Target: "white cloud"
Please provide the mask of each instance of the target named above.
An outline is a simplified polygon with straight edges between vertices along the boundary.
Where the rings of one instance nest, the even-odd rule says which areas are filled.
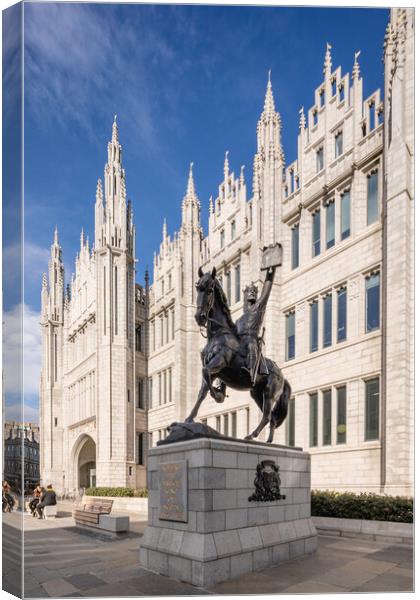
[[[22,389],[22,381],[24,394],[37,395],[39,391],[39,382],[41,366],[41,337],[40,314],[26,305],[20,304],[3,313],[3,365],[5,390],[6,394],[19,394]],[[23,373],[22,370],[22,360],[23,362]]]

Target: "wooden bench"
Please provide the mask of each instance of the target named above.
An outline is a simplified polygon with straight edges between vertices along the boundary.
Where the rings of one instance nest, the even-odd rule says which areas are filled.
[[[101,514],[109,515],[111,512],[113,504],[113,500],[97,499],[99,500],[90,500],[84,503],[79,503],[73,511],[73,517],[77,525],[78,524],[92,526],[99,524],[99,517]]]
[[[94,501],[90,500],[84,503],[79,504],[73,511],[73,516],[76,526],[82,529],[93,531],[96,530],[99,535],[103,535],[114,538],[124,536],[129,530],[129,516],[118,514],[110,515],[113,504],[113,500],[98,499]]]

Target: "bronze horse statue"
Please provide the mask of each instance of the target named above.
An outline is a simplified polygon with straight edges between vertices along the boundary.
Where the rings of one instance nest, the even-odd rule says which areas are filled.
[[[196,285],[197,293],[197,309],[195,317],[199,326],[206,328],[208,341],[201,353],[203,381],[196,402],[185,423],[193,423],[201,404],[209,391],[216,402],[224,402],[226,386],[239,390],[248,390],[262,412],[262,418],[255,430],[244,439],[256,438],[269,422],[270,428],[267,442],[272,442],[275,429],[281,425],[287,416],[288,404],[291,392],[291,388],[277,364],[268,358],[264,358],[265,366],[264,372],[258,370],[253,377],[247,366],[247,351],[232,319],[224,291],[216,276],[216,268],[210,273],[205,273],[199,268],[199,280]],[[213,386],[214,379],[219,379],[222,383],[217,388]]]

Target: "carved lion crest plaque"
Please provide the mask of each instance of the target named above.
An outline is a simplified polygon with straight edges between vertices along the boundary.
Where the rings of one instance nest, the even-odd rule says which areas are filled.
[[[256,474],[254,481],[255,490],[253,494],[249,497],[249,501],[272,501],[286,499],[285,495],[281,494],[280,487],[281,481],[279,475],[279,467],[273,460],[265,460],[257,465]]]

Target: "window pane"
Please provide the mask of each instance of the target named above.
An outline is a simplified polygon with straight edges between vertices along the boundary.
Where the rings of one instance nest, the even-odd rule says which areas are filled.
[[[323,346],[326,347],[330,346],[332,343],[332,298],[331,294],[324,297],[323,304]]]
[[[379,439],[379,377],[365,382],[365,440],[375,440]]]
[[[368,187],[367,196],[367,226],[374,222],[378,219],[378,172],[376,172],[367,177],[367,189]]]
[[[335,202],[330,202],[326,208],[326,245],[327,249],[335,245]]]
[[[241,292],[240,285],[241,287],[240,278],[240,265],[235,266],[235,302],[239,302],[241,297]]]
[[[299,224],[292,229],[292,269],[297,268],[299,265]]]
[[[323,445],[331,445],[331,428],[332,424],[331,419],[332,410],[331,403],[331,390],[327,390],[323,392]]]
[[[310,352],[318,351],[318,301],[314,301],[310,306]]]
[[[337,157],[341,155],[343,151],[343,136],[342,131],[335,136],[335,157]]]
[[[341,288],[337,293],[337,343],[346,339],[346,333],[347,309],[346,298],[347,300],[346,288]]]
[[[220,415],[216,417],[216,429],[219,433],[221,430],[221,419]]]
[[[224,435],[228,436],[229,434],[229,416],[230,415],[227,414],[223,415],[224,431]]]
[[[229,270],[226,277],[226,288],[228,305],[230,306],[231,304],[231,273]]]
[[[380,285],[379,273],[378,273],[366,278],[366,332],[369,332],[379,328],[380,322]]]
[[[314,257],[320,254],[320,212],[318,211],[312,214],[312,243],[313,249],[312,253]]]
[[[232,221],[231,224],[231,239],[234,240],[236,236],[236,221]]]
[[[288,413],[286,431],[286,445],[291,446],[295,446],[295,398],[290,398],[288,406]]]
[[[310,406],[310,446],[312,447],[318,445],[318,397],[317,393],[309,394]]]
[[[223,248],[225,244],[225,232],[223,228],[220,232],[220,244],[221,248]]]
[[[337,389],[337,444],[346,443],[346,387],[344,386]]]
[[[341,239],[343,240],[350,236],[350,192],[348,191],[341,196]]]
[[[318,172],[322,170],[324,166],[324,157],[323,146],[316,151],[316,171]]]
[[[286,360],[290,360],[295,358],[295,313],[291,313],[286,316]]]

